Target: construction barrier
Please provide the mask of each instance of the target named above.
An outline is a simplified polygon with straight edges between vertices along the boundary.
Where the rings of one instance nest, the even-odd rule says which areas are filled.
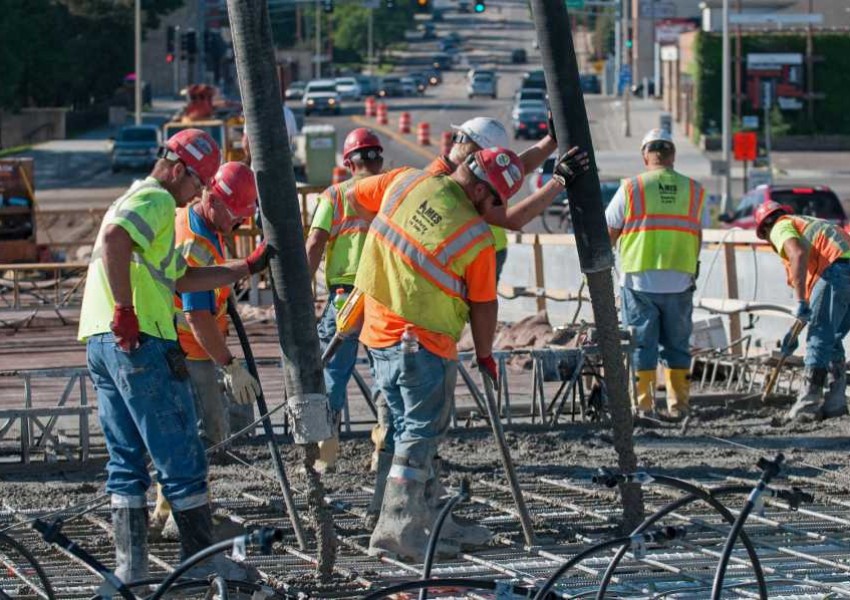
[[[430,126],[427,122],[423,122],[418,125],[417,132],[417,138],[420,145],[426,146],[430,145]]]
[[[341,183],[346,180],[350,178],[351,175],[349,170],[344,167],[334,166],[332,173],[332,184],[335,185]]]
[[[384,103],[378,103],[376,109],[376,120],[379,125],[387,125],[389,121],[388,120],[388,106]]]
[[[445,131],[441,133],[440,154],[445,156],[449,154],[453,143],[453,133],[449,131]]]
[[[364,109],[364,113],[366,117],[376,117],[376,99],[372,96],[368,96],[365,100]]]
[[[411,116],[409,112],[402,112],[399,117],[398,126],[399,133],[406,134],[411,134]]]

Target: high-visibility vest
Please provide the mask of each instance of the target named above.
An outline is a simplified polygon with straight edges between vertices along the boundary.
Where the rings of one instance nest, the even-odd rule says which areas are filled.
[[[188,266],[193,267],[200,267],[224,264],[227,260],[210,240],[192,230],[189,211],[193,210],[192,205],[178,209],[175,222],[175,241],[178,252],[183,256]],[[189,359],[194,360],[209,360],[210,357],[197,340],[194,335],[183,311],[183,304],[181,295],[176,293],[175,298],[177,334],[179,343]],[[217,328],[225,335],[227,330],[227,309],[226,302],[231,289],[227,286],[213,290],[214,298],[214,312]],[[224,247],[220,236],[218,236],[219,247]]]
[[[335,285],[346,284],[353,284],[356,274],[369,226],[369,222],[360,216],[349,201],[349,196],[357,179],[350,179],[338,184],[331,186],[325,191],[333,208],[333,217],[325,254],[325,275],[329,288]]]
[[[627,273],[640,272],[652,270],[670,270],[695,274],[700,247],[701,217],[705,192],[699,183],[670,169],[660,169],[647,172],[623,181],[626,199],[624,223],[620,238],[621,269]]]
[[[373,221],[367,237],[356,279],[355,286],[409,322],[430,331],[441,333],[458,340],[469,316],[466,287],[463,276],[468,265],[485,249],[493,245],[493,239],[488,226],[478,214],[460,186],[447,177],[430,175],[424,171],[409,169],[401,172],[385,191],[380,210]]]
[[[828,267],[839,258],[850,256],[850,236],[841,228],[825,220],[812,217],[792,215],[780,217],[777,222],[789,219],[800,236],[801,242],[807,250],[806,298],[810,298],[812,290],[817,280]],[[793,286],[791,267],[790,261],[780,253],[786,272],[788,285]],[[776,249],[778,253],[782,249]]]

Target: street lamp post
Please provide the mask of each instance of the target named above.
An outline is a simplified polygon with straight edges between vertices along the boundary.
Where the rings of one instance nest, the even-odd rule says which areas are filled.
[[[320,80],[321,76],[322,51],[321,32],[321,8],[319,0],[316,0],[315,7],[315,28],[316,32],[315,47],[315,55],[314,59],[315,65],[315,78]]]
[[[135,58],[134,107],[135,105],[134,120],[136,125],[142,124],[142,65],[141,42],[141,0],[135,0],[134,14],[135,30],[134,34]]]
[[[731,170],[732,166],[731,155],[731,83],[729,22],[729,0],[723,0],[722,9],[722,98],[722,159],[724,164],[723,187],[721,199],[721,213],[727,213],[731,200]]]
[[[374,44],[374,8],[370,7],[369,9],[368,28],[368,48],[367,52],[368,74],[373,76]]]

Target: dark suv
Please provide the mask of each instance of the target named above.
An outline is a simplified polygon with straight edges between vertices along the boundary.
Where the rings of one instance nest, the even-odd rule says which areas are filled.
[[[762,185],[750,191],[742,198],[734,212],[730,215],[721,215],[718,219],[728,227],[739,227],[745,229],[755,229],[754,209],[761,203],[771,200],[790,207],[796,215],[811,216],[828,220],[842,227],[847,226],[847,216],[836,194],[828,186],[817,186],[811,187],[797,186]]]

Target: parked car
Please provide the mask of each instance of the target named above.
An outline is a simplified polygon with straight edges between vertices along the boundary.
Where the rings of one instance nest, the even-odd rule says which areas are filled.
[[[583,93],[588,94],[588,93],[597,94],[601,93],[601,86],[599,78],[596,74],[588,73],[580,74],[580,83]]]
[[[336,114],[340,114],[341,110],[341,99],[336,87],[336,81],[332,79],[325,79],[323,80],[313,80],[307,84],[302,101],[304,107],[305,117],[315,112],[330,112]]]
[[[353,77],[338,77],[336,80],[336,89],[342,100],[360,100],[362,94],[362,90],[357,80]]]
[[[382,78],[378,88],[378,95],[381,97],[399,97],[404,95],[404,91],[401,78],[397,76],[388,76]]]
[[[111,154],[111,166],[112,172],[117,172],[122,169],[129,169],[148,170],[152,168],[157,159],[157,152],[162,140],[159,128],[153,125],[123,126],[119,131],[113,143]]]
[[[402,95],[407,96],[415,96],[420,95],[420,91],[418,87],[417,83],[415,79],[409,76],[406,76],[401,78]]]
[[[527,55],[525,49],[518,48],[511,51],[511,63],[516,64],[522,64],[526,63],[527,59]]]
[[[525,138],[526,139],[539,139],[544,137],[548,132],[548,108],[544,101],[538,100],[525,100],[519,102],[515,105],[511,116],[515,139]]]
[[[302,81],[293,81],[285,91],[285,100],[298,100],[303,98],[304,93],[306,85],[306,82]]]
[[[836,194],[828,186],[800,187],[784,185],[761,185],[744,195],[733,213],[719,216],[719,220],[727,227],[739,227],[745,229],[755,229],[754,210],[759,204],[771,200],[787,206],[793,210],[793,214],[823,218],[843,227],[848,224],[847,216]]]
[[[486,72],[476,74],[472,77],[467,86],[467,94],[470,99],[476,96],[487,96],[493,98],[497,98],[497,79],[492,73]]]

